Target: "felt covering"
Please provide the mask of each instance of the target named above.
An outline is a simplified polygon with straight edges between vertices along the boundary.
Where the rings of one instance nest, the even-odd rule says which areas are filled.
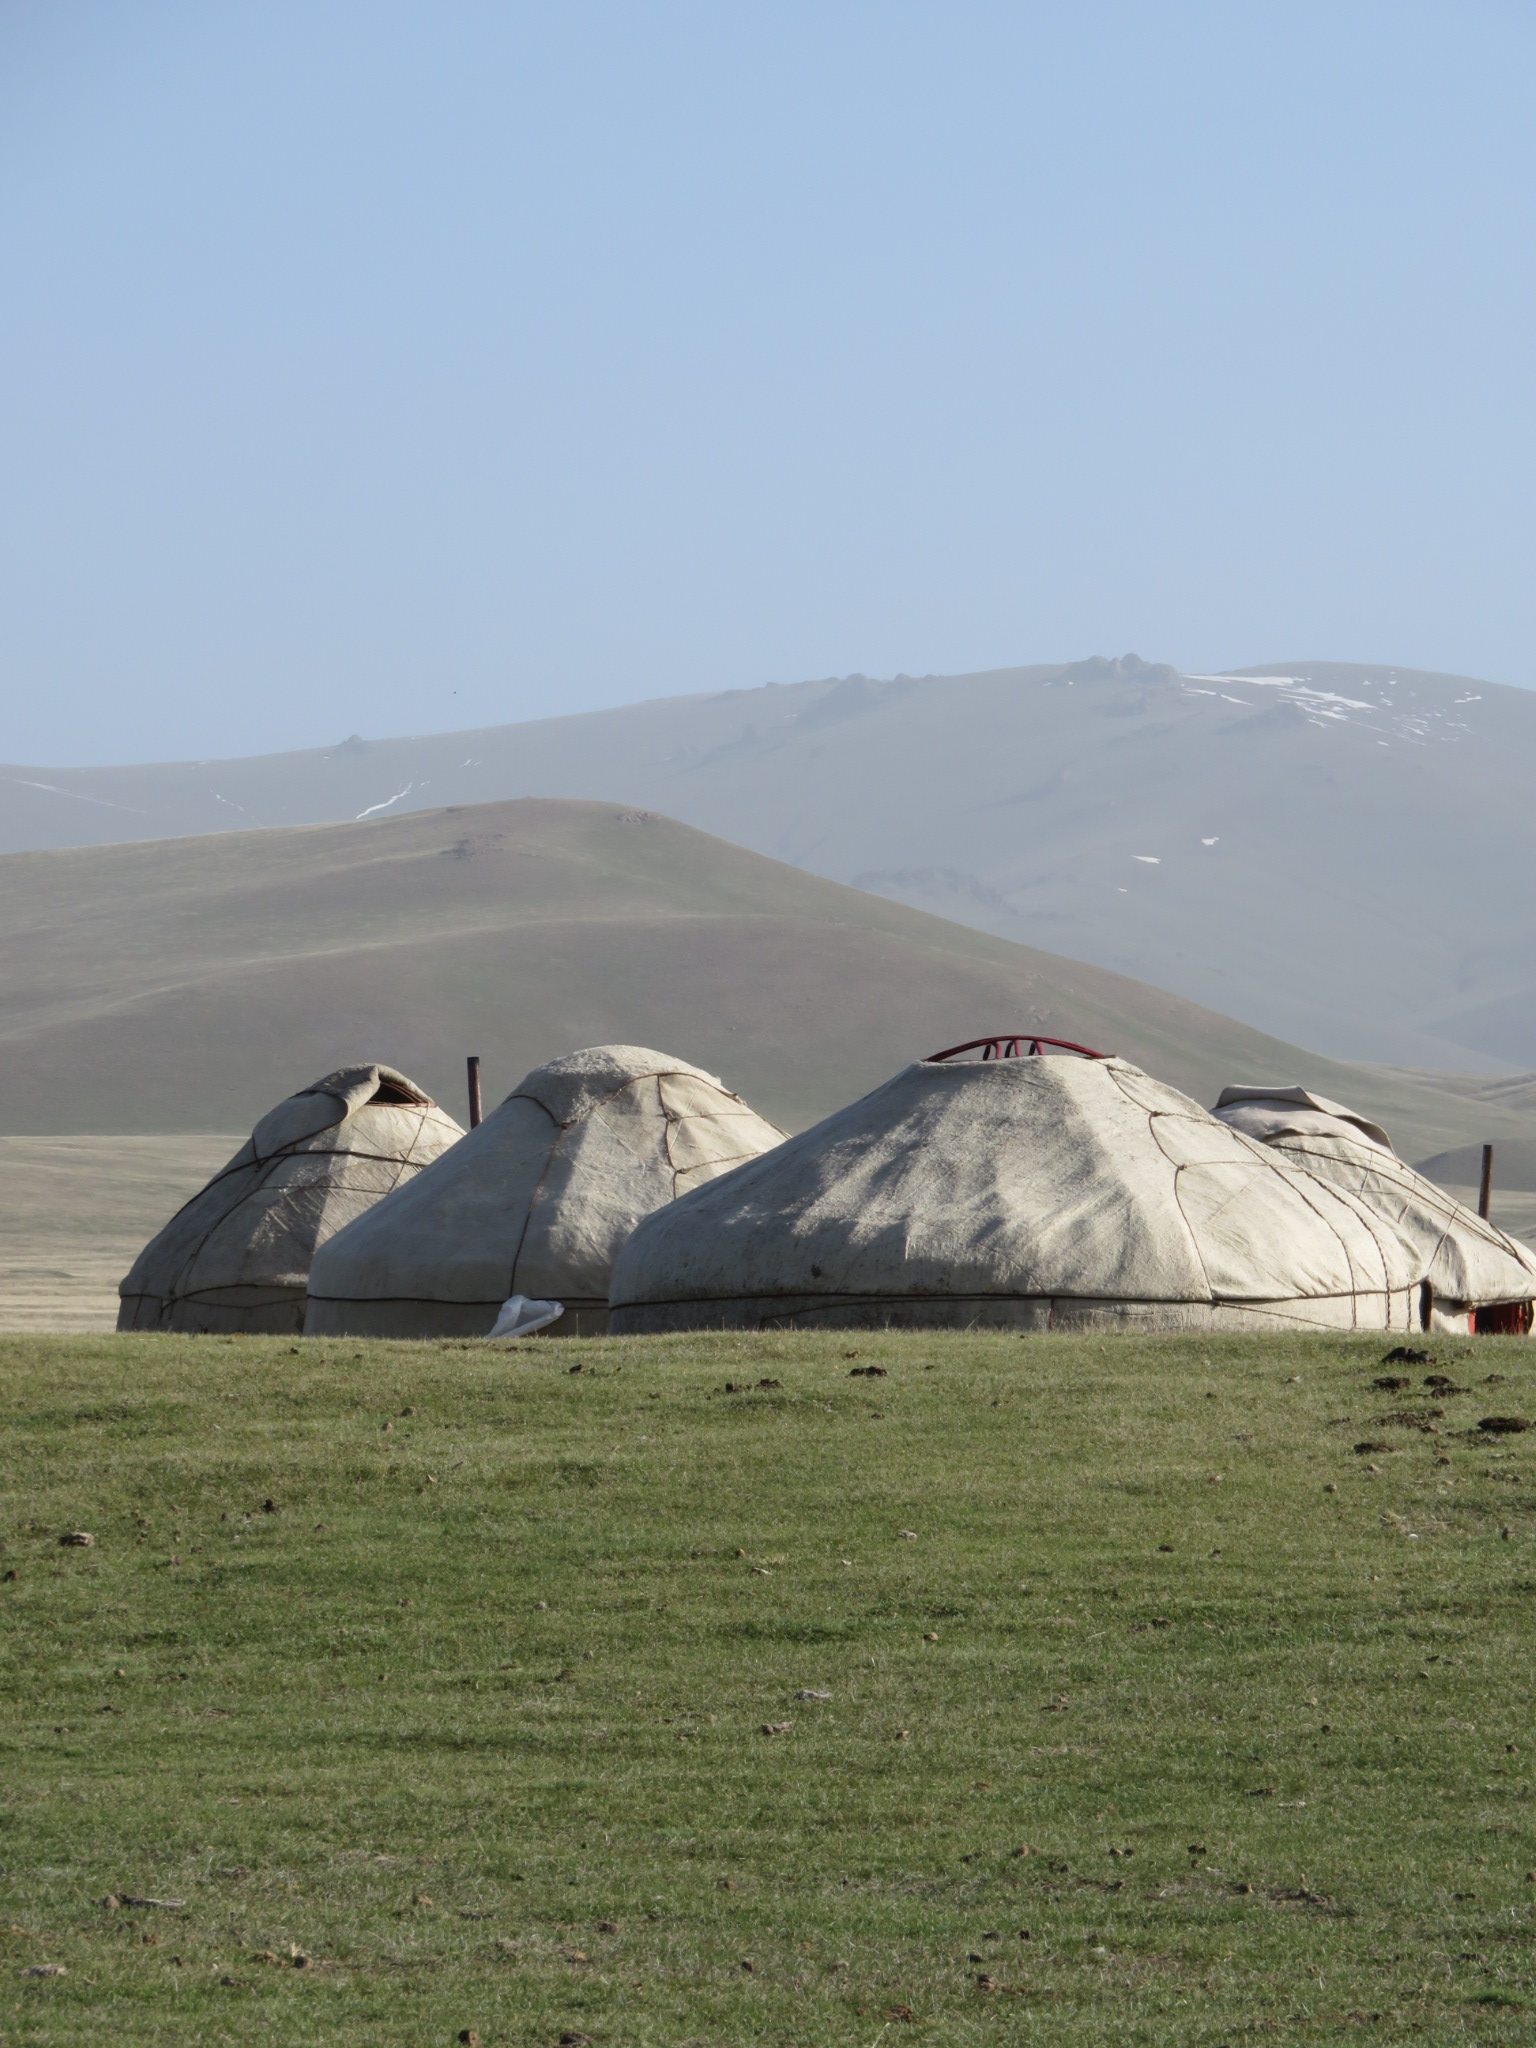
[[[1467,1315],[1478,1308],[1536,1298],[1536,1253],[1459,1202],[1396,1155],[1384,1131],[1345,1108],[1295,1088],[1249,1087],[1222,1090],[1214,1114],[1363,1204],[1404,1242],[1422,1283],[1428,1286],[1431,1326],[1466,1329]]]
[[[616,1332],[779,1325],[1226,1328],[1297,1326],[1379,1329],[1417,1327],[1417,1272],[1404,1244],[1365,1203],[1243,1136],[1179,1093],[1124,1061],[1031,1056],[977,1064],[921,1061],[788,1143],[645,1220],[614,1263],[610,1324]]]
[[[1382,1127],[1342,1105],[1298,1086],[1264,1086],[1242,1085],[1222,1089],[1213,1113],[1231,1127],[1267,1143],[1280,1134],[1297,1133],[1338,1134],[1342,1131],[1365,1138],[1384,1150],[1392,1151],[1391,1141]]]
[[[562,1302],[565,1311],[553,1334],[588,1334],[606,1329],[609,1277],[615,1253],[642,1217],[714,1176],[779,1144],[784,1135],[710,1074],[650,1049],[618,1045],[581,1050],[538,1068],[447,1157],[329,1243],[311,1275],[307,1331],[397,1336],[486,1335],[512,1294]]]
[[[370,1063],[338,1070],[279,1104],[261,1119],[240,1152],[145,1245],[120,1288],[119,1330],[298,1332],[302,1329],[310,1263],[327,1239],[455,1143],[461,1128],[411,1081],[391,1067]]]

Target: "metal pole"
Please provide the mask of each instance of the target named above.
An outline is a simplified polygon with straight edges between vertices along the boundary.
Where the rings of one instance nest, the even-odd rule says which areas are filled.
[[[467,1080],[470,1129],[476,1128],[482,1119],[481,1062],[479,1055],[469,1055],[467,1059]]]
[[[1486,1220],[1490,1213],[1492,1184],[1493,1148],[1492,1144],[1483,1144],[1482,1153],[1481,1174],[1478,1205],[1478,1215]]]

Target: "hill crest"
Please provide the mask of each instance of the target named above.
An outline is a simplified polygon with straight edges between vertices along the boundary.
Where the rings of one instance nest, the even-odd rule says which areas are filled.
[[[1229,1080],[1302,1079],[1377,1116],[1413,1154],[1527,1130],[1525,1101],[1480,1101],[1430,1078],[1342,1068],[1159,990],[815,877],[637,807],[535,798],[356,822],[0,858],[0,940],[10,969],[0,993],[0,1120],[11,1133],[240,1130],[283,1094],[351,1058],[381,1056],[457,1107],[466,1052],[481,1053],[492,1102],[542,1059],[587,1042],[658,1044],[720,1075],[786,1128],[824,1114],[934,1048],[995,1030],[1035,1030],[1121,1052],[1205,1101]]]
[[[1131,656],[941,678],[853,676],[680,698],[508,727],[339,745],[258,760],[73,771],[5,770],[0,846],[55,845],[390,817],[450,804],[530,796],[594,798],[657,811],[786,862],[1030,946],[1110,968],[1337,1057],[1482,1073],[1536,1066],[1536,916],[1526,884],[1536,853],[1524,782],[1536,747],[1536,693],[1402,668],[1301,661],[1195,677]]]

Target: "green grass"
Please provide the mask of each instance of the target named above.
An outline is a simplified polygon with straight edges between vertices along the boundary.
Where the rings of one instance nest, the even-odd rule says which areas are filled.
[[[9,2043],[451,2043],[466,2028],[495,2044],[946,2043],[1527,2042],[1536,2023],[1536,1830],[1530,1796],[1536,1505],[1529,1437],[1479,1438],[1479,1416],[1536,1413],[1536,1352],[1508,1341],[1433,1344],[1465,1395],[1373,1390],[1386,1341],[1043,1339],[848,1336],[477,1346],[143,1339],[0,1342],[0,2038]],[[1434,1405],[1434,1434],[1380,1417]]]

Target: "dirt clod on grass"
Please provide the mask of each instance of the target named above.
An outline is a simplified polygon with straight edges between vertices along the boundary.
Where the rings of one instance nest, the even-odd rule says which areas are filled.
[[[1401,1409],[1373,1418],[1376,1427],[1415,1429],[1423,1433],[1434,1433],[1434,1423],[1444,1416],[1445,1410],[1439,1406],[1429,1406],[1418,1409]]]

